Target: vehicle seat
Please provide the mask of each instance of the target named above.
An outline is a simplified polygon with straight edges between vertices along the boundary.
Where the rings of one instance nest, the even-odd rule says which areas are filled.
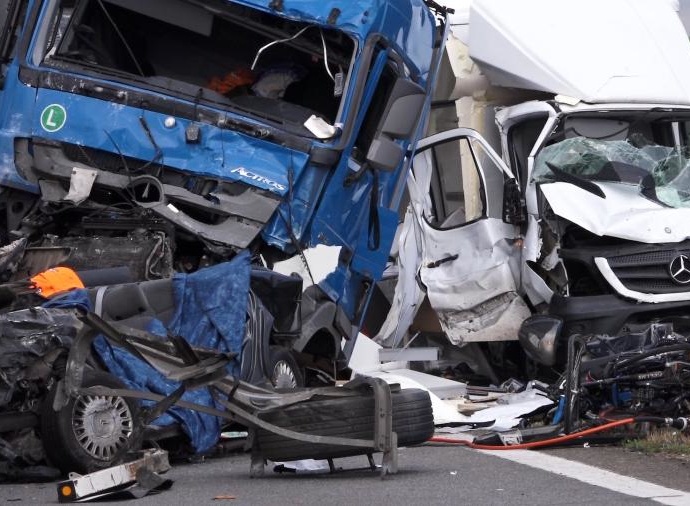
[[[154,318],[159,319],[165,326],[169,323],[174,313],[175,308],[172,285],[172,278],[99,287],[88,290],[89,298],[95,313],[107,320],[123,322],[137,328]]]

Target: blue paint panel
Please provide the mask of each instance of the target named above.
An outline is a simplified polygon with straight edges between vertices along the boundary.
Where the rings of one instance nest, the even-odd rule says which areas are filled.
[[[201,131],[201,141],[198,145],[185,143],[185,130],[190,121],[177,118],[175,127],[165,128],[164,121],[169,116],[123,105],[52,90],[40,89],[37,94],[32,123],[32,134],[39,137],[92,147],[144,160],[151,160],[156,153],[139,119],[144,118],[156,143],[163,152],[162,164],[193,174],[240,182],[263,188],[281,196],[286,195],[289,187],[287,172],[290,167],[295,179],[299,178],[306,165],[308,155],[267,141],[256,139],[235,131],[225,130],[206,124],[199,124]],[[66,124],[59,130],[51,133],[42,128],[40,119],[42,111],[51,104],[61,104],[67,112]]]
[[[281,204],[271,220],[264,228],[261,235],[267,244],[277,247],[283,251],[294,252],[295,248],[292,236],[298,240],[302,241],[306,234],[305,226],[312,221],[312,217],[329,175],[331,169],[315,166],[309,166],[304,172],[302,177],[294,187],[292,198],[285,201]]]
[[[371,279],[379,279],[381,278],[389,256],[392,244],[398,224],[398,213],[382,207],[378,207],[379,232],[380,234],[378,246],[373,246],[373,238],[371,233],[360,235],[360,240],[355,251],[351,266],[356,271],[364,274]]]
[[[19,176],[14,161],[14,138],[29,137],[31,129],[31,118],[35,100],[36,90],[23,85],[17,80],[17,65],[12,65],[7,72],[4,86],[0,94],[0,149],[0,184],[32,192],[38,191],[35,186]]]

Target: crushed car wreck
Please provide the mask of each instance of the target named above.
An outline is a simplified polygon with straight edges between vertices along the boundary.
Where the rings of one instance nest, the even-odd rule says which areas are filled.
[[[616,2],[555,5],[537,0],[519,5],[508,1],[473,0],[453,2],[458,14],[451,17],[451,31],[437,85],[429,137],[416,144],[409,187],[411,203],[397,248],[400,272],[391,312],[375,340],[395,348],[421,328],[413,318],[425,298],[437,316],[436,330],[453,344],[486,356],[486,361],[476,360],[485,375],[496,381],[490,363],[499,370],[507,359],[517,362],[522,374],[565,368],[570,335],[616,336],[644,332],[652,325],[671,324],[675,332],[686,335],[689,303],[688,248],[688,123],[690,116],[690,42],[673,7],[642,2]],[[598,15],[587,17],[588,7]]]
[[[216,378],[172,375],[196,393],[226,373],[249,384],[270,382],[283,387],[332,384],[343,361],[342,341],[354,341],[374,284],[383,272],[398,221],[397,211],[409,165],[405,152],[419,138],[426,120],[445,33],[445,10],[430,1],[371,1],[354,3],[166,0],[141,2],[126,0],[8,0],[0,3],[2,86],[0,90],[0,237],[6,246],[2,260],[5,293],[3,325],[25,328],[39,339],[34,343],[19,332],[2,334],[8,349],[19,346],[20,359],[2,370],[4,419],[28,418],[65,442],[48,456],[64,470],[101,468],[118,460],[129,447],[142,411],[150,423],[162,415],[175,417],[175,410],[140,406],[131,397],[133,389],[146,387],[164,398],[167,409],[183,394],[163,376],[154,382],[111,342],[124,344],[130,333],[159,344],[157,359],[129,344],[125,349],[155,369],[164,354],[172,363],[198,367],[199,355],[223,365]],[[302,279],[273,272],[271,266],[319,243],[339,248],[338,266],[324,280],[302,292]],[[195,451],[203,451],[217,435],[221,408],[209,397],[194,404],[207,406],[215,428],[203,429],[176,413]],[[130,330],[109,331],[76,360],[71,340],[84,329],[85,322],[116,321]],[[80,284],[41,294],[32,279],[58,266],[72,270]],[[86,364],[94,371],[79,372],[86,388],[127,389],[128,394],[84,394],[65,371]],[[391,451],[391,428],[376,431],[377,442],[358,447]],[[108,434],[94,434],[86,427],[97,416]],[[35,415],[48,403],[47,413],[68,417],[45,427],[53,415]],[[37,361],[43,365],[41,377],[32,373]],[[70,321],[63,333],[62,315]]]

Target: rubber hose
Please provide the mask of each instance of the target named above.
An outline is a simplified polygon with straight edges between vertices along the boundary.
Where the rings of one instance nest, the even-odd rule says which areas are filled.
[[[639,416],[637,417],[617,420],[581,431],[539,441],[503,446],[494,445],[476,444],[471,441],[435,436],[430,439],[429,442],[456,444],[466,446],[474,449],[487,450],[505,450],[528,449],[536,448],[559,444],[563,442],[604,431],[617,427],[633,423],[651,422],[661,425],[666,425],[681,430],[686,430],[690,424],[688,418],[680,417],[675,419],[649,416]]]
[[[636,422],[636,418],[628,418],[614,421],[598,426],[583,430],[582,431],[544,440],[506,446],[500,446],[476,444],[470,441],[434,436],[428,442],[446,443],[462,445],[475,449],[486,450],[507,450],[530,449],[548,446],[579,438],[580,437],[593,434]]]

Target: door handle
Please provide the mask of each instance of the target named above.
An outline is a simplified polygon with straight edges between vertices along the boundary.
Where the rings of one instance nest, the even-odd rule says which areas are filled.
[[[435,268],[445,263],[451,262],[457,259],[459,257],[458,253],[450,256],[428,263],[426,267],[429,268]]]

